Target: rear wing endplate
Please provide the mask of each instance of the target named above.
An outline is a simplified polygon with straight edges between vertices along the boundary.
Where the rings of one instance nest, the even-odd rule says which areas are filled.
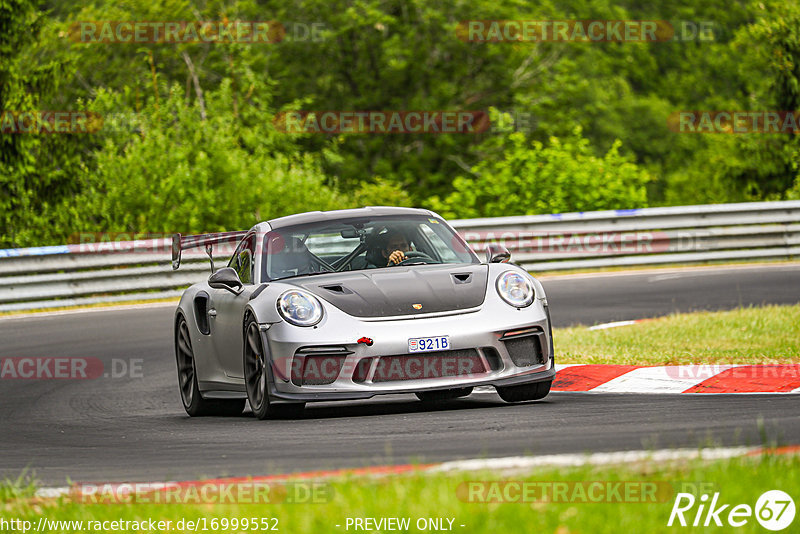
[[[172,267],[174,271],[179,268],[181,261],[181,254],[183,250],[200,247],[205,247],[206,253],[209,257],[212,272],[214,272],[214,264],[212,254],[214,244],[222,243],[228,243],[232,242],[237,243],[247,234],[247,231],[236,231],[234,232],[227,232],[203,234],[191,235],[184,236],[179,233],[173,234],[172,243]]]

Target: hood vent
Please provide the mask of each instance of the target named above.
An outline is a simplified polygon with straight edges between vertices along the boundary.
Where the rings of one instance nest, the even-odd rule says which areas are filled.
[[[330,285],[320,286],[322,288],[333,293],[341,295],[348,294],[352,294],[352,291],[348,289],[340,284],[334,284]]]

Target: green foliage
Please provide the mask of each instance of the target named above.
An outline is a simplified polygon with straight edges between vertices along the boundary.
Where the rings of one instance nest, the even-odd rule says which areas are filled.
[[[786,195],[787,199],[792,200],[800,200],[800,172],[797,173],[798,177],[795,180],[793,187],[788,191]],[[796,173],[798,169],[798,161],[795,161],[794,169]]]
[[[751,91],[755,96],[758,108],[795,112],[800,109],[800,7],[797,3],[771,2],[756,4],[757,20],[737,33],[735,44],[740,51],[748,50],[743,66]],[[800,143],[794,134],[745,136],[737,140],[736,153],[744,155],[745,163],[733,176],[737,189],[743,188],[755,198],[780,198],[791,187],[798,175],[795,163],[800,155]]]
[[[74,194],[76,182],[74,171],[81,167],[80,153],[88,144],[86,139],[76,136],[0,134],[0,244],[36,244],[54,238],[50,221],[64,220],[64,202]],[[43,100],[58,90],[62,81],[61,69],[72,60],[67,54],[58,62],[46,58],[30,62],[29,51],[35,47],[42,27],[46,22],[41,14],[37,13],[35,2],[27,0],[0,0],[0,112],[24,112],[41,109]]]
[[[432,208],[445,216],[464,218],[519,214],[555,213],[601,209],[620,209],[645,206],[647,202],[645,185],[650,179],[648,173],[620,153],[620,144],[617,140],[603,157],[595,156],[587,139],[582,137],[578,127],[569,137],[560,139],[553,137],[546,146],[538,141],[529,142],[522,133],[510,133],[501,145],[491,147],[495,152],[473,168],[471,177],[460,176],[453,181],[454,191],[443,200],[435,197],[430,200]]]
[[[209,118],[203,119],[199,104],[187,102],[180,87],[174,85],[157,107],[153,98],[140,113],[122,117],[110,126],[105,144],[95,155],[95,170],[88,186],[77,200],[86,226],[113,231],[139,231],[143,228],[156,232],[181,231],[187,233],[247,228],[260,221],[301,211],[336,208],[342,203],[335,190],[325,184],[325,178],[313,156],[298,154],[271,130],[271,116],[250,103],[242,103],[239,117],[233,114],[230,82],[225,82],[217,91],[204,93],[205,112]],[[96,109],[108,115],[119,103],[119,96],[103,92],[95,101]]]
[[[488,2],[447,2],[424,0],[366,0],[355,2],[339,0],[308,0],[293,2],[272,2],[268,4],[281,19],[320,23],[325,29],[322,42],[288,41],[275,47],[270,59],[270,71],[282,89],[275,99],[283,105],[308,97],[307,110],[475,110],[512,106],[514,92],[532,90],[537,61],[529,62],[529,50],[506,45],[492,46],[462,42],[455,31],[460,21],[474,19],[520,18],[525,12],[518,1],[508,0]],[[400,186],[419,204],[432,193],[444,194],[451,189],[450,177],[459,170],[458,158],[474,159],[471,149],[481,140],[473,135],[418,135],[346,135],[336,139],[342,160],[326,167],[327,172],[340,176],[340,184],[346,188],[380,176]],[[316,150],[331,140],[319,135],[305,137],[302,145],[308,150]]]
[[[372,182],[362,182],[354,192],[352,197],[349,201],[352,207],[376,206],[378,205],[393,206],[403,206],[407,207],[412,206],[412,201],[410,195],[404,190],[400,189],[394,184],[384,179],[379,178]]]
[[[631,0],[561,0],[557,2],[401,0],[254,0],[76,1],[0,0],[0,111],[90,109],[105,115],[105,128],[95,135],[0,135],[0,247],[58,243],[77,231],[190,231],[243,228],[259,219],[306,210],[379,204],[433,206],[449,214],[468,216],[796,198],[800,157],[798,136],[774,134],[677,134],[666,128],[669,114],[682,110],[797,110],[800,106],[800,11],[796,3],[779,0],[666,0],[656,7]],[[533,127],[512,134],[496,125],[484,134],[347,135],[281,135],[270,126],[276,112],[284,110],[485,110],[493,108],[533,117]],[[713,24],[713,38],[644,43],[475,43],[462,41],[455,31],[461,21],[480,19],[669,20],[680,33],[683,22]],[[270,44],[170,43],[80,43],[71,38],[76,21],[282,21],[288,32],[283,42]]]

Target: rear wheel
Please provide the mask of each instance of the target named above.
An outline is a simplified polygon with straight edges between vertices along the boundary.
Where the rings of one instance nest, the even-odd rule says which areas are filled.
[[[251,316],[245,325],[244,362],[245,385],[249,402],[254,415],[259,419],[274,418],[293,418],[301,415],[304,408],[304,403],[294,403],[280,404],[270,403],[267,385],[268,381],[268,371],[266,358],[258,323]]]
[[[242,413],[245,401],[237,399],[231,400],[214,400],[204,399],[201,394],[198,385],[194,354],[192,348],[188,325],[185,318],[181,316],[176,327],[175,338],[175,344],[179,386],[182,402],[186,411],[190,416],[235,415]]]
[[[542,399],[548,395],[551,387],[552,381],[548,381],[531,384],[525,384],[516,386],[496,387],[497,392],[501,399],[509,403],[537,400]]]
[[[471,386],[464,388],[460,388],[445,390],[419,392],[415,393],[418,399],[424,402],[435,402],[449,400],[467,396],[471,394],[473,390]]]

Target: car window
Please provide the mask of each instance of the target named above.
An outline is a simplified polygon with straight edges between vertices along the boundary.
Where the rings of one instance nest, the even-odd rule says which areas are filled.
[[[389,255],[395,250],[402,250],[408,259],[402,265],[449,263],[476,263],[480,262],[449,225],[439,218],[416,215],[401,216],[380,216],[352,219],[330,220],[276,229],[266,235],[263,247],[266,255],[262,264],[264,281],[318,273],[383,268],[389,267]]]
[[[420,230],[430,243],[433,248],[436,252],[436,254],[444,263],[453,263],[458,262],[458,257],[454,250],[444,242],[442,238],[428,225],[421,225]]]
[[[254,264],[253,260],[254,254],[255,234],[249,234],[240,244],[237,249],[228,265],[236,271],[243,284],[253,284],[253,272]]]
[[[239,267],[237,270],[240,280],[245,284],[252,284],[252,252],[246,248],[239,253]]]
[[[341,256],[353,251],[360,243],[359,237],[349,238],[342,237],[340,233],[322,233],[318,234],[310,234],[304,243],[310,252],[320,257],[331,256]]]

